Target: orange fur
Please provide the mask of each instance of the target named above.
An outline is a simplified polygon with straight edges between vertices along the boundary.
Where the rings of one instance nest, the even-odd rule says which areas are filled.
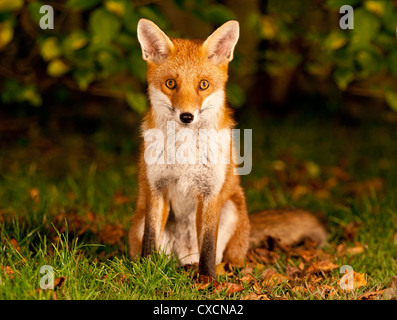
[[[199,273],[215,277],[215,262],[220,259],[233,264],[243,265],[249,245],[251,228],[246,206],[244,191],[240,184],[240,177],[234,174],[235,166],[232,160],[227,164],[148,164],[145,160],[146,141],[143,141],[140,152],[138,176],[138,198],[129,235],[129,252],[133,259],[140,254],[146,256],[163,245],[170,245],[172,250],[179,252],[180,259],[196,255],[199,259]],[[166,127],[170,119],[176,122],[177,129],[192,128],[197,131],[200,127],[214,129],[218,132],[225,128],[230,137],[234,123],[231,110],[226,104],[225,88],[228,77],[228,63],[233,59],[233,50],[238,38],[238,22],[226,22],[204,41],[200,40],[170,39],[152,22],[142,19],[138,25],[138,38],[142,47],[142,54],[147,63],[147,80],[149,87],[150,107],[143,121],[142,128],[144,132],[150,129],[158,129],[167,135]],[[261,241],[261,222],[277,221],[279,230],[283,225],[277,218],[273,219],[269,216],[263,219],[260,215],[253,218],[257,222],[253,229],[255,237],[251,239],[251,243]],[[233,151],[232,139],[227,143],[218,146],[230,157]],[[184,113],[195,115],[192,123],[184,123],[178,115]],[[203,79],[209,82],[209,87],[203,91],[198,85]],[[166,83],[170,78],[175,82],[175,86],[170,88]],[[272,226],[268,225],[266,230],[270,230]]]

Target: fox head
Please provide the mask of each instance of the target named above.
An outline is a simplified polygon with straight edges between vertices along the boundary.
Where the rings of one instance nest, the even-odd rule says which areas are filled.
[[[161,122],[173,120],[181,126],[201,126],[219,128],[232,125],[232,121],[225,103],[225,87],[228,76],[227,71],[229,62],[233,59],[233,52],[239,36],[239,25],[237,21],[228,21],[216,30],[206,40],[194,40],[169,38],[159,27],[149,20],[141,19],[138,24],[137,33],[139,42],[141,46],[143,59],[147,62],[147,75],[148,89],[151,106],[150,111],[156,127]]]

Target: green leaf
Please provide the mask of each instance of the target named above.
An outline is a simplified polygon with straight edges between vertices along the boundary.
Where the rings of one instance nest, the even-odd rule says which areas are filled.
[[[326,7],[332,9],[338,10],[339,12],[340,7],[342,7],[344,5],[348,5],[353,6],[357,4],[363,0],[327,0],[326,3]]]
[[[336,82],[340,90],[346,90],[346,89],[352,80],[353,82],[354,77],[354,73],[351,71],[347,69],[336,69],[333,75]]]
[[[92,8],[102,1],[103,0],[68,0],[66,3],[66,7],[73,9],[80,10],[88,10]]]
[[[135,92],[129,89],[126,93],[126,99],[128,104],[132,109],[140,114],[143,114],[146,110],[148,106],[147,97],[143,94],[139,92]]]
[[[65,62],[60,59],[55,59],[50,62],[47,67],[47,72],[50,76],[55,77],[59,77],[63,75],[69,71],[71,69],[70,68]]]
[[[146,63],[142,58],[141,50],[135,50],[130,53],[130,54],[128,58],[128,66],[132,74],[138,78],[141,82],[144,82],[146,78],[146,73],[147,67]]]
[[[73,73],[73,77],[76,82],[81,90],[83,91],[87,90],[88,86],[95,80],[95,75],[91,70],[85,69],[78,69]]]
[[[159,11],[156,7],[146,6],[142,6],[137,9],[139,14],[143,17],[153,21],[155,23],[164,31],[168,29],[169,23],[167,18],[163,15],[161,11]]]
[[[102,76],[108,76],[113,73],[120,71],[121,64],[122,62],[112,51],[108,50],[103,50],[99,52],[98,53],[96,59],[101,67],[102,71]]]
[[[61,52],[61,48],[60,48],[58,39],[55,37],[47,37],[40,45],[40,51],[41,55],[45,61],[49,61],[54,59],[60,56]]]
[[[113,37],[117,35],[121,27],[121,23],[119,19],[113,14],[109,12],[102,8],[99,8],[92,12],[89,19],[89,28],[93,35],[93,42],[107,43],[111,41]]]
[[[87,35],[84,31],[78,30],[79,31],[74,31],[67,36],[64,40],[63,43],[63,47],[65,51],[73,51],[78,50],[86,46],[89,40]]]
[[[227,88],[227,98],[230,102],[232,106],[237,107],[237,108],[243,106],[246,100],[245,92],[244,91],[241,87],[241,86],[235,83],[228,83]]]
[[[34,106],[39,106],[43,103],[40,95],[37,90],[36,84],[24,84],[13,79],[9,79],[4,82],[4,89],[0,96],[2,102],[5,103],[23,102],[27,102]]]
[[[111,12],[120,17],[124,16],[124,15],[126,12],[127,6],[129,3],[125,0],[108,0],[105,2],[105,6],[108,11]]]
[[[0,0],[0,13],[3,12],[8,12],[15,11],[19,9],[23,6],[24,2],[23,0]]]
[[[123,24],[126,30],[134,34],[135,34],[137,30],[137,26],[138,22],[141,17],[139,13],[135,10],[132,7],[132,5],[128,5],[130,6],[127,6],[126,11],[123,17],[122,16],[123,22]]]
[[[380,58],[373,54],[375,53],[370,50],[361,50],[357,53],[356,60],[359,65],[361,70],[360,75],[362,77],[367,77],[372,74],[380,70],[381,64]]]
[[[360,8],[354,11],[354,29],[350,31],[353,33],[352,40],[352,46],[358,45],[359,46],[364,45],[376,36],[379,31],[381,24],[379,18],[373,14],[367,11],[363,8]]]
[[[0,51],[2,50],[12,41],[14,33],[13,23],[14,22],[10,19],[3,22],[0,22]]]
[[[229,20],[236,19],[235,13],[225,6],[221,5],[210,5],[212,6],[207,6],[204,11],[204,16],[206,20],[215,24],[222,24],[227,21]]]
[[[367,10],[379,16],[381,16],[385,13],[386,7],[389,2],[390,1],[381,1],[377,0],[377,1],[372,0],[368,1],[370,0],[366,1],[364,5]]]
[[[36,1],[34,2],[29,2],[27,6],[28,6],[28,9],[30,16],[34,22],[38,25],[40,22],[41,17],[42,19],[42,14],[40,14],[40,7],[46,4],[40,1]]]
[[[332,32],[325,38],[324,43],[324,48],[330,50],[335,50],[339,49],[345,45],[347,43],[348,39],[347,34],[344,32],[338,30]]]
[[[397,92],[393,91],[387,91],[385,94],[385,98],[387,103],[391,109],[397,112]]]

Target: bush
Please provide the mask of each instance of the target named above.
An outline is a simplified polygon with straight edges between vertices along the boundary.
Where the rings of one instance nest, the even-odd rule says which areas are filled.
[[[146,68],[136,36],[137,21],[142,17],[151,19],[171,36],[187,35],[175,27],[177,14],[195,18],[193,22],[210,31],[229,19],[239,19],[244,39],[238,44],[234,62],[231,66],[231,82],[228,87],[228,96],[232,105],[238,107],[246,103],[246,94],[262,73],[270,78],[271,87],[267,93],[275,101],[285,101],[294,78],[298,85],[298,89],[306,93],[319,93],[331,97],[336,91],[379,98],[397,112],[397,50],[395,37],[397,16],[396,1],[345,1],[329,0],[320,5],[313,1],[269,0],[264,4],[258,0],[245,1],[177,0],[170,1],[88,0],[43,1],[33,0],[0,0],[0,71],[1,101],[6,104],[25,102],[39,107],[48,93],[58,86],[66,87],[70,91],[80,91],[95,95],[124,99],[133,110],[142,113],[148,107],[145,92],[145,76]],[[339,7],[348,2],[354,7],[354,30],[343,30],[339,28]],[[42,15],[39,10],[43,4],[50,4],[54,10],[55,28],[42,30],[39,25]],[[245,6],[241,11],[238,4]]]

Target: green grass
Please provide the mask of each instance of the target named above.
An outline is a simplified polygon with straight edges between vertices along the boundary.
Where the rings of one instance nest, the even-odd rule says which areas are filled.
[[[135,262],[128,260],[126,236],[134,210],[137,190],[136,175],[137,140],[125,126],[115,126],[112,119],[103,124],[100,129],[90,134],[47,132],[36,128],[23,137],[19,136],[5,144],[0,152],[0,267],[0,299],[238,299],[254,291],[252,285],[244,284],[245,291],[228,296],[211,288],[199,290],[195,284],[195,273],[181,268],[176,260],[161,253]],[[390,125],[365,124],[352,127],[345,127],[326,120],[290,119],[249,120],[239,125],[243,128],[253,128],[253,169],[250,175],[242,177],[249,211],[271,208],[292,207],[324,212],[329,222],[330,239],[324,250],[334,256],[338,265],[350,264],[356,272],[368,274],[368,285],[354,292],[353,297],[377,287],[382,289],[387,287],[392,276],[397,275],[397,143],[397,129]],[[39,290],[40,268],[43,264],[53,266],[56,278],[65,276],[65,282],[55,290]],[[286,286],[276,285],[262,290],[271,298],[318,299],[310,293],[297,294]],[[327,180],[333,177],[329,170],[333,167],[341,168],[350,175],[346,181],[338,180],[336,186],[329,189],[326,197],[319,197],[316,191],[324,186]],[[352,245],[356,242],[365,247],[364,253],[358,255],[337,257],[335,247],[342,242]],[[122,226],[121,243],[108,241],[99,235],[102,228],[109,224]],[[361,223],[352,243],[345,239],[343,228],[352,222]],[[286,272],[287,261],[282,257],[275,265],[267,266],[282,274]],[[364,191],[360,191],[359,186],[374,178],[382,180],[381,188],[370,182]],[[294,188],[298,185],[306,186],[309,191],[298,197],[294,196]],[[218,277],[221,282],[235,281],[226,275]],[[353,294],[340,294],[335,298],[344,299],[351,298]],[[125,196],[126,201],[117,202],[117,194]],[[335,278],[340,277],[337,269],[330,274]],[[86,219],[89,213],[94,214],[93,222]],[[67,220],[71,213],[75,214],[74,222]],[[253,276],[259,282],[261,272]],[[281,162],[286,167],[277,172]],[[85,223],[90,227],[81,232]]]

